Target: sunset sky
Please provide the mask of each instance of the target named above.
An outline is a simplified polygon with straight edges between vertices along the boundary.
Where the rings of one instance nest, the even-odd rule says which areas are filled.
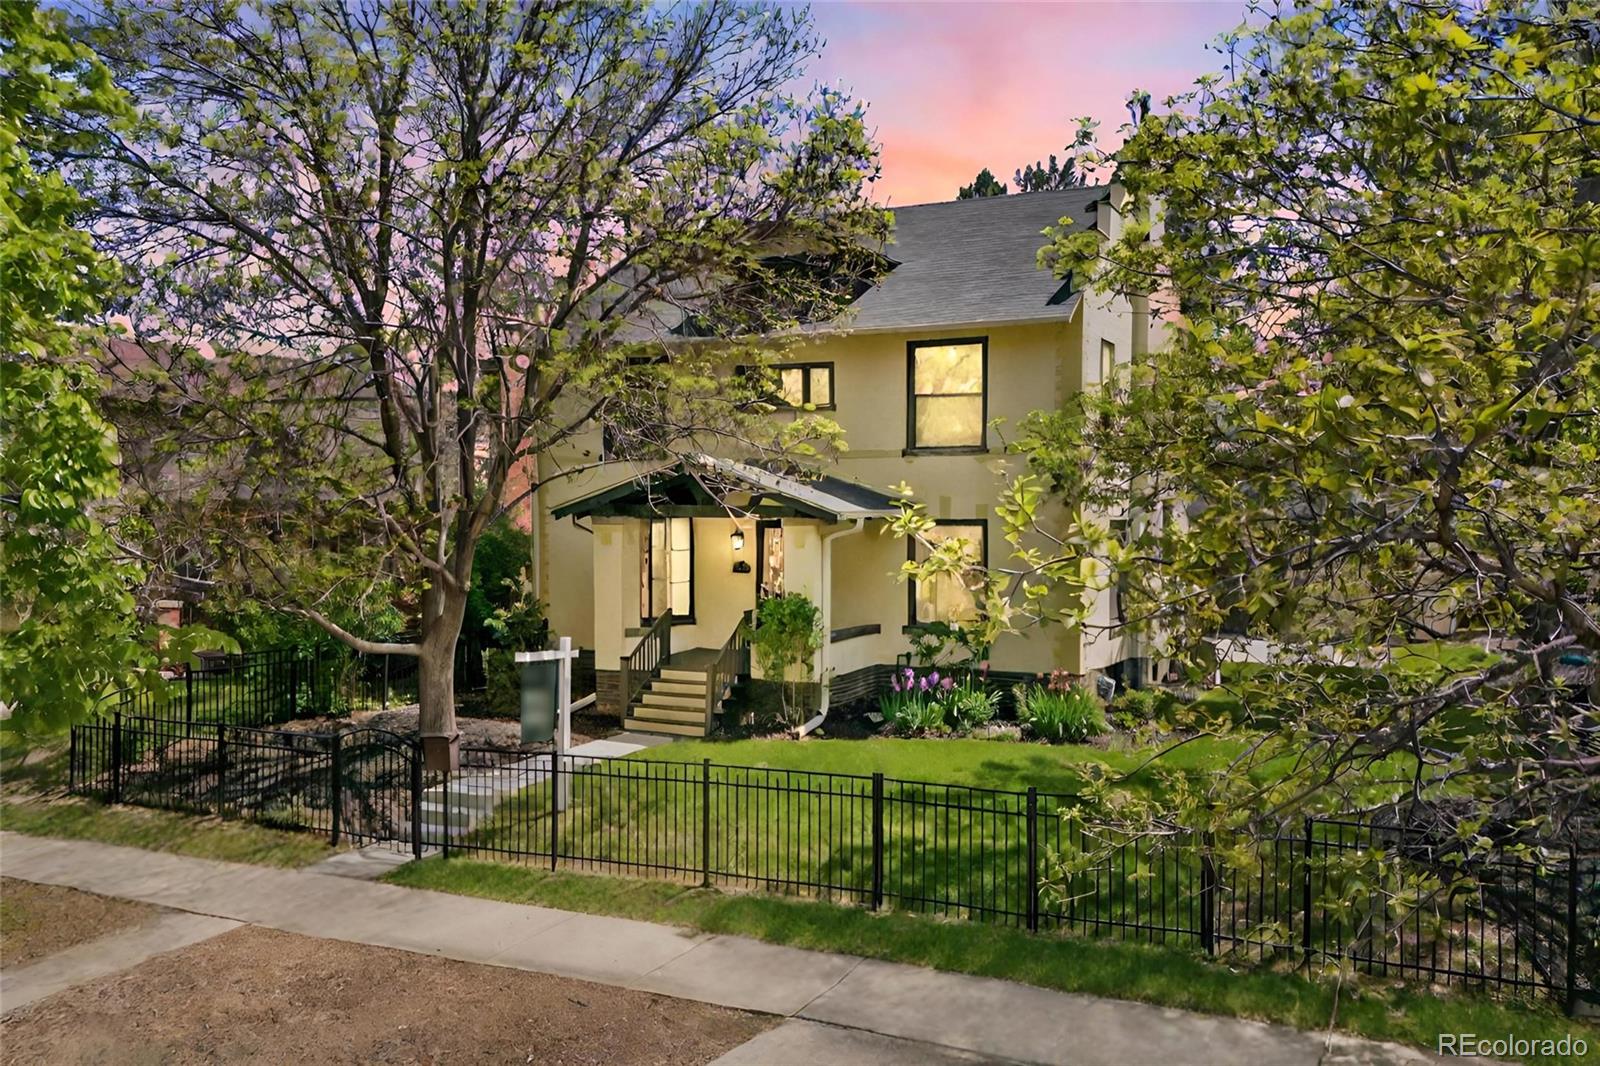
[[[883,173],[875,188],[878,199],[892,206],[951,199],[985,165],[1009,185],[1016,167],[1061,151],[1083,115],[1099,118],[1102,147],[1115,147],[1127,115],[1124,102],[1133,88],[1147,90],[1155,101],[1188,87],[1197,75],[1221,68],[1221,55],[1206,46],[1245,17],[1245,0],[1170,2],[921,2],[877,3],[823,0],[812,4],[814,20],[827,45],[811,69],[816,82],[843,87],[868,105],[868,120],[882,147]]]

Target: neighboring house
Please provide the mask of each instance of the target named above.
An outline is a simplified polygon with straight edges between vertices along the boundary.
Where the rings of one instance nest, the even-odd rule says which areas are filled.
[[[1142,357],[1151,343],[1149,307],[1081,291],[1036,267],[1043,231],[1065,216],[1114,238],[1120,232],[1123,189],[1104,186],[899,208],[885,256],[894,266],[837,321],[807,328],[808,339],[784,356],[778,370],[784,399],[824,410],[843,427],[848,448],[820,480],[803,482],[723,458],[661,464],[614,462],[541,488],[535,518],[539,585],[553,628],[593,652],[600,709],[623,716],[631,727],[692,734],[704,731],[722,686],[704,675],[765,591],[803,592],[821,607],[827,633],[815,667],[833,706],[881,692],[919,624],[959,618],[972,607],[972,595],[953,579],[912,587],[897,576],[912,547],[885,531],[896,509],[893,487],[905,483],[939,523],[939,535],[965,538],[973,551],[1000,565],[1010,552],[993,510],[1009,475],[993,418],[1013,424],[1031,411],[1052,407]],[[992,671],[1021,678],[1056,669],[1141,685],[1158,669],[1130,637],[1052,626],[1002,638],[991,652]],[[604,455],[600,430],[542,458],[541,479]],[[1105,595],[1096,606],[1096,621],[1111,623],[1115,596]]]

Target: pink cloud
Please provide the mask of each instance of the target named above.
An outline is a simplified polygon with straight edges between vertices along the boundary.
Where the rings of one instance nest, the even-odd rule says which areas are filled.
[[[823,3],[813,8],[815,21],[827,44],[810,72],[818,82],[841,85],[868,104],[868,117],[883,147],[883,176],[878,183],[878,197],[893,205],[951,199],[985,165],[1008,183],[1016,167],[1061,151],[1082,115],[1098,118],[1103,146],[1119,144],[1128,93],[1136,88],[1149,91],[1156,100],[1187,88],[1200,73],[1220,69],[1222,58],[1206,44],[1244,19],[1243,0],[1213,3]]]

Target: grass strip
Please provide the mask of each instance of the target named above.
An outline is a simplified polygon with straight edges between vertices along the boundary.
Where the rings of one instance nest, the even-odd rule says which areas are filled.
[[[106,805],[83,799],[42,800],[7,797],[0,804],[0,829],[38,836],[107,843],[200,858],[290,868],[306,866],[329,856],[334,850],[321,838],[307,833],[277,830],[247,823],[140,808]]]
[[[755,895],[732,894],[670,883],[538,870],[510,864],[461,859],[428,859],[393,870],[384,880],[396,885],[670,924],[709,933],[737,935],[793,947],[840,952],[953,972],[1011,980],[1045,988],[1323,1030],[1335,1016],[1337,1030],[1364,1037],[1402,1042],[1435,1051],[1439,1033],[1474,1033],[1481,1037],[1509,1035],[1536,1040],[1583,1036],[1591,1052],[1600,1047],[1600,1029],[1565,1017],[1552,1006],[1495,1000],[1472,994],[1436,994],[1425,988],[1381,983],[1373,979],[1311,980],[1267,966],[1229,965],[1184,949],[1069,936],[1033,935],[1010,928]],[[1528,1063],[1578,1063],[1575,1057],[1533,1057]]]

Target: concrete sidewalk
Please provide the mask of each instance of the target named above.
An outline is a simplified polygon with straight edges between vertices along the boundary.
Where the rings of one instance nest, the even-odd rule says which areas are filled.
[[[1291,1028],[1056,992],[1008,982],[704,934],[648,923],[416,890],[311,872],[236,865],[99,844],[0,833],[0,869],[9,877],[72,888],[305,935],[397,948],[472,962],[561,975],[791,1018],[728,1056],[726,1063],[794,1064],[987,1061],[1060,1064],[1197,1063],[1287,1066],[1410,1064],[1439,1061],[1405,1047],[1302,1032]]]

